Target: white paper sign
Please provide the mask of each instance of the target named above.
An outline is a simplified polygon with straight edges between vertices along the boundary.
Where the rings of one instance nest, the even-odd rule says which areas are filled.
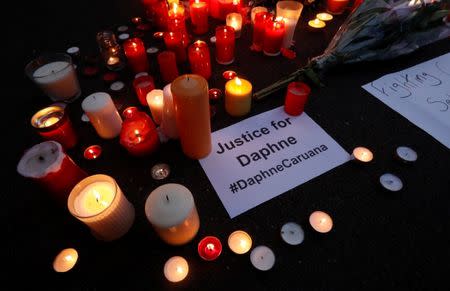
[[[394,110],[398,112],[410,121],[431,135],[448,148],[450,148],[450,53],[441,56],[402,71],[386,75],[362,87]]]
[[[212,134],[213,147],[211,155],[199,161],[231,218],[240,214],[307,181],[308,181],[349,160],[349,154],[338,144],[318,125],[305,113],[296,117],[287,115],[284,111],[283,106],[247,119],[226,128],[217,131]]]

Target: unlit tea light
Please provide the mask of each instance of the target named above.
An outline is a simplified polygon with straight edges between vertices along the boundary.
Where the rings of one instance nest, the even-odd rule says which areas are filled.
[[[244,254],[248,252],[251,248],[252,244],[252,240],[250,236],[247,232],[241,230],[237,230],[230,234],[228,238],[228,245],[229,247],[234,253],[239,254]]]
[[[412,148],[405,146],[400,146],[396,148],[396,156],[402,161],[406,163],[411,163],[416,161],[418,157],[417,152],[412,149]]]
[[[165,263],[164,268],[164,274],[167,280],[174,283],[179,282],[185,279],[188,274],[189,270],[189,266],[187,261],[183,257],[177,256],[173,256],[175,257],[172,257]]]
[[[300,225],[296,223],[292,222],[288,222],[282,226],[280,233],[283,240],[285,242],[290,245],[298,245],[302,243],[304,239],[304,232]]]
[[[397,176],[393,174],[389,173],[384,173],[386,174],[381,175],[379,179],[380,183],[382,186],[384,188],[389,191],[395,192],[400,191],[403,187],[403,183],[401,179]]]
[[[55,258],[53,262],[53,269],[57,272],[66,272],[70,270],[76,265],[78,258],[78,253],[75,249],[71,248],[67,248],[67,249],[62,250]]]
[[[310,215],[309,220],[310,223],[314,230],[321,233],[326,233],[330,231],[332,229],[333,225],[333,221],[331,217],[326,213],[322,211],[315,211]]]
[[[271,269],[274,266],[275,262],[275,255],[271,249],[266,246],[261,246],[255,247],[252,251],[250,255],[250,259],[253,266],[257,269],[262,271],[266,271]]]

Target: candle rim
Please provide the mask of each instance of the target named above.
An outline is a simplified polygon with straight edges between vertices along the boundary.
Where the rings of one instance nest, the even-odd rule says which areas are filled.
[[[333,19],[333,15],[329,13],[325,12],[321,12],[316,14],[316,19],[318,19],[324,21],[329,21]],[[323,16],[327,16],[328,17],[323,17]]]
[[[56,74],[68,68],[72,63],[72,59],[70,55],[65,53],[43,53],[36,58],[32,60],[26,65],[25,70],[26,74],[32,79],[41,79],[49,76],[53,74]],[[55,71],[53,71],[48,74],[35,76],[34,74],[36,70],[43,66],[55,62],[59,62],[68,63],[61,68]]]
[[[235,230],[228,236],[228,240],[227,242],[230,249],[231,250],[235,253],[240,254],[244,254],[248,252],[251,248],[253,243],[253,241],[249,233],[243,230]],[[248,239],[249,243],[248,249],[244,252],[236,252],[231,246],[231,241],[234,235],[235,237],[237,234],[241,234],[246,238]]]
[[[37,129],[41,131],[49,131],[53,130],[58,127],[59,127],[62,122],[67,119],[67,115],[65,112],[65,108],[62,107],[58,105],[53,105],[41,109],[36,112],[32,117],[30,121],[32,126]],[[49,126],[39,127],[42,118],[49,117],[51,116],[48,116],[56,113],[60,113],[62,114],[57,122]]]
[[[21,175],[28,178],[34,178],[38,179],[43,177],[50,173],[56,172],[59,170],[66,155],[64,152],[60,143],[55,141],[46,141],[35,145],[27,150],[26,151],[21,158],[17,166],[17,172]],[[41,170],[37,173],[30,173],[28,163],[30,159],[34,158],[47,148],[51,148],[51,150],[58,154],[52,163],[46,168]]]

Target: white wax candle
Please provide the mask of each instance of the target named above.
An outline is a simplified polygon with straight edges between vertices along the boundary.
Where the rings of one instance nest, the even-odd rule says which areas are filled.
[[[34,71],[32,76],[34,80],[49,97],[54,101],[64,101],[73,99],[78,97],[81,93],[76,73],[73,67],[69,62],[61,61],[57,61],[48,63],[38,68]]]
[[[244,254],[248,252],[251,248],[252,244],[252,240],[249,234],[244,231],[240,230],[237,230],[230,234],[228,238],[228,245],[229,247],[234,253],[239,254]]]
[[[250,255],[250,259],[253,266],[257,269],[262,271],[266,271],[271,269],[274,266],[275,262],[275,255],[271,249],[266,246],[258,246],[253,249]]]
[[[161,129],[164,134],[168,137],[174,139],[178,139],[178,132],[176,123],[176,119],[173,101],[173,97],[170,86],[172,84],[167,84],[163,89],[163,97],[164,99],[163,104],[163,109],[161,125]]]
[[[303,9],[303,4],[297,1],[278,1],[276,5],[276,17],[283,17],[285,24],[285,33],[282,46],[285,48],[289,48],[291,46],[297,23]]]
[[[282,226],[280,233],[282,238],[287,244],[292,245],[298,245],[302,243],[304,239],[304,232],[300,225],[296,223],[292,222],[288,222]]]
[[[310,215],[309,220],[309,221],[314,230],[321,233],[326,233],[328,232],[332,229],[333,225],[333,221],[330,216],[326,213],[322,211],[315,211]]]
[[[172,257],[165,263],[164,268],[164,274],[167,279],[171,282],[179,282],[183,280],[187,276],[189,271],[189,267],[187,262],[183,257],[177,256],[173,256],[175,257]]]
[[[170,183],[160,186],[152,191],[148,197],[145,204],[145,211],[147,218],[161,238],[170,245],[179,245],[184,244],[192,240],[197,233],[200,224],[197,211],[192,194],[187,188],[179,184]]]
[[[285,48],[290,48],[293,43],[293,39],[298,19],[284,18],[283,19],[285,23],[285,34],[283,40],[282,47]]]
[[[164,102],[163,95],[163,90],[158,89],[154,89],[147,94],[146,99],[152,115],[153,119],[154,120],[156,124],[161,124],[161,122],[163,111]]]
[[[120,133],[122,126],[122,120],[109,94],[102,92],[97,92],[88,96],[83,100],[82,104],[82,108],[88,116],[91,123],[93,125],[100,137],[107,139],[117,137]]]
[[[53,269],[57,272],[66,272],[72,269],[75,265],[78,259],[78,253],[75,249],[71,248],[67,248],[67,249],[62,250],[55,258],[53,262]]]
[[[77,214],[77,215],[86,217],[89,216],[96,215],[100,213],[109,206],[114,199],[116,190],[114,185],[110,183],[106,182],[94,182],[83,189],[79,195],[75,199],[74,204],[74,208]]]

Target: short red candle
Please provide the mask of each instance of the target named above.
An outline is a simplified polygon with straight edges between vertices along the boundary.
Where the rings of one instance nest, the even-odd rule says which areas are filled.
[[[207,33],[209,28],[208,21],[208,4],[204,1],[206,0],[195,0],[190,3],[190,16],[192,24],[193,32],[194,34],[198,34],[198,35]]]
[[[264,54],[271,56],[275,56],[279,54],[281,49],[283,39],[285,32],[285,25],[283,19],[271,19],[269,18],[266,23],[265,30],[263,45],[263,50]]]
[[[159,54],[157,58],[160,69],[160,71],[163,81],[167,83],[171,83],[179,74],[176,62],[176,56],[174,52],[170,51],[164,51]]]
[[[154,81],[152,77],[148,75],[144,75],[134,79],[133,82],[133,86],[140,103],[144,106],[148,106],[146,98],[147,94],[154,89],[155,89]]]
[[[139,111],[134,113],[131,117],[124,120],[122,128],[120,135],[120,144],[127,149],[129,153],[135,156],[144,156],[153,153],[158,148],[160,143],[157,131],[155,125],[149,116],[143,112]]]
[[[197,41],[189,46],[188,51],[188,55],[192,73],[200,75],[207,79],[211,78],[211,61],[209,48],[206,42],[202,41]]]
[[[101,146],[97,145],[93,145],[86,148],[83,154],[84,158],[88,160],[94,160],[100,157],[102,150]]]
[[[263,46],[264,40],[265,31],[266,23],[269,19],[273,17],[272,13],[266,12],[259,12],[255,14],[255,18],[253,26],[253,44],[254,48],[258,51],[261,51]]]
[[[31,124],[37,131],[45,140],[53,140],[57,141],[66,149],[70,149],[74,147],[78,142],[78,138],[73,128],[71,121],[66,113],[64,108],[55,105],[42,109],[35,113],[31,119]]]
[[[138,108],[134,106],[129,106],[131,107],[127,107],[122,113],[123,120],[124,119],[129,118],[133,116],[136,112],[139,112],[139,109]]]
[[[183,45],[182,40],[182,36],[181,32],[177,31],[170,31],[172,32],[165,33],[164,36],[164,41],[167,49],[174,52],[176,55],[177,62],[180,63],[184,62],[187,60],[187,56],[185,48]]]
[[[201,240],[198,245],[198,252],[201,258],[205,260],[210,261],[217,259],[220,255],[222,250],[222,245],[220,241],[217,237],[211,236],[207,236]]]
[[[138,38],[132,38],[125,41],[123,45],[124,49],[128,62],[129,66],[134,73],[145,72],[149,70],[149,65],[145,48],[144,44],[142,40]]]
[[[142,0],[142,2],[145,8],[146,16],[149,20],[153,20],[157,27],[163,30],[167,29],[167,24],[168,10],[166,1],[160,0]]]
[[[284,109],[287,114],[294,116],[300,115],[304,111],[304,107],[308,99],[308,97],[311,91],[310,87],[306,83],[300,82],[292,82],[288,85],[286,94],[285,99]]]
[[[230,64],[234,61],[235,39],[235,35],[234,28],[230,26],[218,26],[216,29],[216,61],[220,64],[226,65]]]
[[[340,14],[342,14],[345,10],[349,3],[349,0],[327,0],[326,4],[327,10],[329,13],[337,15]]]

